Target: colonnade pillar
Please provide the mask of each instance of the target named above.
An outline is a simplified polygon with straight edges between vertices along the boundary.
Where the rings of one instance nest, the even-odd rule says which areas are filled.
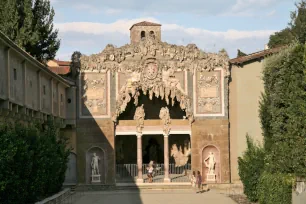
[[[164,182],[166,183],[171,181],[169,177],[169,143],[168,139],[169,135],[168,134],[164,134]]]
[[[142,166],[143,163],[142,158],[142,134],[140,133],[138,133],[136,134],[137,138],[137,164],[138,174],[137,183],[143,183]]]

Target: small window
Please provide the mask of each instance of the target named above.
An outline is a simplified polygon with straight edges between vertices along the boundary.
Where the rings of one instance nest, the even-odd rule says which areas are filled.
[[[154,40],[155,38],[155,36],[154,31],[150,31],[149,35],[150,33],[150,38],[151,36]]]
[[[71,99],[70,98],[66,101],[70,104],[71,103]]]
[[[141,31],[141,38],[142,40],[145,39],[145,31]]]
[[[46,95],[46,86],[44,84],[43,89],[43,94]]]
[[[61,93],[60,98],[60,102],[63,102],[63,95]]]
[[[17,80],[17,70],[15,69],[13,70],[14,80]]]

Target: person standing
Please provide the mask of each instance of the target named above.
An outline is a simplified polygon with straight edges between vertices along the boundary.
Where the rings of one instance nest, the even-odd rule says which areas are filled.
[[[196,174],[194,170],[193,173],[190,178],[191,184],[193,189],[194,188],[196,187]]]
[[[197,194],[198,193],[201,193],[202,187],[202,177],[200,171],[198,171],[197,174],[196,183],[198,190]]]

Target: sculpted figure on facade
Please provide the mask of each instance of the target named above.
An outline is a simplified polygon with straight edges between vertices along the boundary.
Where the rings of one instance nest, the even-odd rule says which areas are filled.
[[[206,174],[215,174],[215,163],[216,165],[215,157],[213,153],[214,152],[209,152],[209,153],[208,157],[204,159],[205,164],[208,169],[208,173]],[[207,161],[208,159],[208,163]]]
[[[144,127],[144,122],[145,114],[143,106],[145,105],[142,104],[141,106],[137,107],[135,112],[134,119],[134,121],[135,119],[137,123],[136,128],[136,132],[138,133],[142,133],[142,131]]]
[[[97,153],[93,153],[92,162],[91,160],[92,175],[100,175],[99,169],[99,165],[100,157],[95,154]]]
[[[184,151],[183,152],[181,145],[180,148],[175,144],[172,145],[170,156],[174,158],[175,162],[175,167],[179,167],[184,166],[186,165],[189,159],[189,157],[191,154],[191,146],[190,141],[186,143],[185,142],[183,149],[184,147]]]
[[[166,107],[162,107],[160,111],[160,112],[159,116],[162,121],[163,125],[163,131],[165,135],[169,135],[169,134],[171,127],[170,128],[171,121],[169,111],[170,110]]]
[[[76,51],[72,54],[71,59],[70,69],[69,76],[73,79],[77,79],[77,78],[80,73],[81,68],[80,57],[81,57],[81,53],[77,51]]]

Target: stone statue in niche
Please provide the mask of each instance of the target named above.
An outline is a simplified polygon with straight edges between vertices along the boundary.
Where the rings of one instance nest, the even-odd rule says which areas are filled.
[[[100,182],[100,178],[99,165],[100,157],[95,154],[97,153],[93,153],[93,156],[91,161],[92,175],[92,182]]]
[[[137,107],[135,112],[134,119],[134,121],[135,119],[137,123],[136,128],[136,132],[138,133],[142,133],[143,128],[144,126],[144,122],[145,114],[143,106],[145,105],[142,104],[141,106]]]
[[[170,129],[171,129],[170,127],[171,121],[169,111],[170,110],[166,107],[162,107],[164,108],[161,108],[159,116],[163,123],[163,131],[165,135],[169,135]]]
[[[191,145],[190,141],[188,142],[186,142],[184,146],[184,152],[182,151],[182,147],[178,148],[179,147],[175,144],[172,145],[171,152],[171,157],[173,157],[175,161],[175,167],[179,167],[184,166],[187,164],[189,157],[191,154]]]
[[[208,157],[204,159],[204,162],[206,166],[208,169],[207,177],[207,181],[214,181],[212,182],[216,181],[215,168],[216,160],[215,162],[215,157],[213,153],[214,152],[209,152],[209,153]],[[207,161],[208,159],[208,163]]]

